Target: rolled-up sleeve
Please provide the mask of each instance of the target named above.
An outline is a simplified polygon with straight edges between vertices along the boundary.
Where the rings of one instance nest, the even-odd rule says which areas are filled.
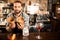
[[[9,26],[9,21],[8,23],[7,19],[11,16],[13,15],[11,13],[7,15],[6,21],[6,26]]]

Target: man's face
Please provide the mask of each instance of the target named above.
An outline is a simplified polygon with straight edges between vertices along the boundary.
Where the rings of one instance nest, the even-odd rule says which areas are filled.
[[[22,8],[21,3],[14,3],[13,7],[14,11],[14,12],[19,13],[20,12]]]

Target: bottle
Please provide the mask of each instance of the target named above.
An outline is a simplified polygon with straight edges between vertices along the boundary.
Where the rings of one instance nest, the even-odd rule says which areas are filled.
[[[29,28],[27,26],[23,28],[23,36],[29,36]]]

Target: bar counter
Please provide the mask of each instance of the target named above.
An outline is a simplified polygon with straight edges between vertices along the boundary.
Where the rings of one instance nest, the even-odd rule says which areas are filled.
[[[13,40],[59,40],[60,38],[60,33],[56,32],[40,32],[41,39],[37,39],[36,36],[40,33],[34,32],[32,32],[28,35],[30,36],[25,37],[27,36],[23,37],[25,36],[22,36],[22,34],[18,33],[15,35],[15,39]],[[11,37],[12,37],[12,33],[0,33],[0,40],[12,40]]]

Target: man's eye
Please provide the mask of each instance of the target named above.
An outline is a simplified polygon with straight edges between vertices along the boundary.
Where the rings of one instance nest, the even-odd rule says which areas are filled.
[[[17,8],[17,6],[13,6],[16,8]]]
[[[20,6],[17,7],[20,8]]]

